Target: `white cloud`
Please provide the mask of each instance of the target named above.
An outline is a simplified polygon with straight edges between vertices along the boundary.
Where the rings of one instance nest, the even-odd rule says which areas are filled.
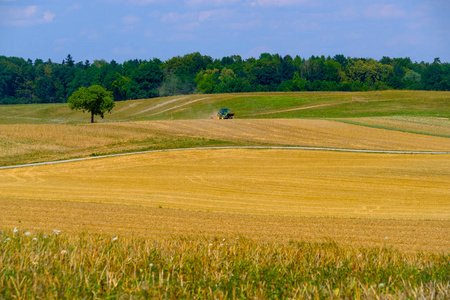
[[[67,10],[69,11],[73,11],[78,10],[82,8],[82,5],[81,5],[77,3],[75,4],[74,4],[70,6],[69,6]]]
[[[239,0],[184,0],[185,3],[190,6],[228,6],[233,5],[239,2]]]
[[[102,39],[102,37],[96,30],[90,29],[85,29],[79,33],[79,36],[82,37],[86,37],[91,40],[98,40]]]
[[[164,23],[174,23],[178,21],[183,18],[181,14],[175,12],[171,12],[169,13],[168,13],[163,16],[162,15],[161,22]]]
[[[392,4],[373,4],[375,5],[371,5],[365,10],[365,15],[370,18],[380,19],[399,18],[403,18],[407,16],[408,15],[405,10],[398,8],[396,5]]]
[[[195,30],[199,28],[200,27],[200,23],[196,22],[190,22],[192,23],[187,23],[181,24],[177,26],[176,25],[176,29],[180,31],[185,31],[187,32]]]
[[[99,40],[101,39],[101,35],[98,35],[100,34],[94,32],[94,33],[89,34],[88,37],[89,39],[94,40]]]
[[[304,32],[315,32],[320,29],[321,29],[321,26],[319,22],[314,21],[305,19],[300,19],[302,20],[297,20],[293,22],[292,23],[292,29],[297,31]]]
[[[251,6],[288,6],[299,5],[308,4],[312,2],[311,0],[257,0],[255,1],[253,0],[248,1],[250,2]]]
[[[131,47],[115,47],[114,49],[113,47],[112,53],[116,55],[129,55],[133,54],[133,48]]]
[[[37,6],[28,6],[24,8],[12,8],[8,10],[9,9],[6,9],[7,13],[11,19],[24,19],[29,18],[35,15],[37,11]]]
[[[44,12],[44,18],[43,16],[42,20],[44,23],[48,23],[52,22],[54,18],[56,15],[54,13],[50,12]]]
[[[59,52],[64,51],[66,47],[67,43],[68,45],[69,39],[67,38],[62,38],[60,39],[56,39],[54,42],[54,51]]]
[[[177,12],[170,12],[166,14],[161,17],[161,22],[168,24],[190,24],[191,29],[193,23],[216,22],[223,22],[223,20],[227,20],[234,15],[232,11],[225,9],[214,9],[212,10],[194,11],[181,14]]]
[[[145,30],[144,35],[146,37],[153,37],[154,35],[154,30],[150,29],[146,29],[148,30]]]
[[[257,28],[261,26],[262,24],[263,23],[259,20],[248,20],[250,21],[242,22],[237,22],[229,24],[229,26],[231,29],[238,30],[249,30]]]
[[[160,0],[128,0],[127,3],[141,5],[158,4],[166,4],[167,2],[168,1]]]
[[[137,16],[132,15],[128,15],[123,17],[122,18],[122,24],[124,24],[124,25],[119,31],[126,34],[133,32],[136,28],[136,26],[135,25],[141,21],[141,18]]]
[[[25,7],[6,7],[0,13],[0,17],[2,25],[11,26],[29,26],[48,23],[52,22],[56,15],[50,11],[40,12],[37,6],[27,6]]]
[[[405,35],[403,36],[395,36],[385,41],[386,46],[389,47],[397,48],[401,46],[417,46],[423,44],[424,42],[422,38],[417,36],[411,35]]]
[[[207,11],[204,11],[199,13],[199,17],[198,18],[200,22],[208,21],[209,20],[213,17],[218,14],[218,11],[216,10],[211,10]]]
[[[232,11],[231,11],[224,9],[218,9],[214,10],[207,10],[199,12],[198,19],[201,22],[212,21],[216,21],[230,18],[233,14]]]
[[[122,23],[130,25],[130,24],[134,24],[138,23],[141,19],[137,16],[129,15],[128,16],[124,16],[122,19]]]
[[[131,5],[138,5],[142,6],[155,4],[160,5],[166,5],[171,3],[175,1],[176,0],[100,0],[107,3],[108,4],[110,4],[114,2],[117,3],[123,3]]]
[[[196,13],[186,13],[182,14],[175,12],[170,12],[161,17],[161,22],[164,23],[179,23],[188,22],[197,21],[198,18]]]

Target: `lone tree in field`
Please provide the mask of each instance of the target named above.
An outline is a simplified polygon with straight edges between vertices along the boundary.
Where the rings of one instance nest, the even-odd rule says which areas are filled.
[[[69,97],[68,102],[69,108],[73,110],[75,109],[91,112],[91,123],[94,123],[94,115],[99,115],[103,118],[105,112],[110,112],[115,105],[112,93],[108,91],[104,88],[98,85],[93,85],[87,88],[83,86],[77,90]]]

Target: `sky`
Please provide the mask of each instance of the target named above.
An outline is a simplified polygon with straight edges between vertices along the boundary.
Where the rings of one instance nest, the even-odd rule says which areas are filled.
[[[433,62],[438,56],[442,62],[450,62],[450,0],[247,0],[81,0],[77,1],[51,0],[26,1],[20,0],[0,0],[0,55],[61,62],[69,53],[76,62],[100,60],[123,62],[130,59],[150,59],[157,58],[164,61],[174,57],[196,52],[219,59],[225,56],[238,55],[245,59],[252,57],[257,58],[264,53],[305,57],[342,54],[348,57],[359,57],[380,59],[384,56],[395,57],[410,57],[412,61]]]

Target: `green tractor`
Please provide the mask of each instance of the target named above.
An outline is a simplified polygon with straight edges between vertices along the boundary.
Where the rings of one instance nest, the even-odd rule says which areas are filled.
[[[227,108],[221,108],[218,113],[217,116],[218,119],[233,119],[235,113],[231,113],[229,109]]]

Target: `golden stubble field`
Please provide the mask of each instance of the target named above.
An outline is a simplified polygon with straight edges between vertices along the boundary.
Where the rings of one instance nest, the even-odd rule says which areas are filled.
[[[250,238],[284,242],[291,240],[321,241],[331,239],[341,243],[355,245],[391,245],[407,250],[450,251],[450,155],[417,155],[352,153],[317,151],[228,149],[224,150],[196,150],[153,153],[26,168],[0,170],[0,226],[6,228],[18,227],[23,229],[104,232],[125,235],[137,235],[155,238],[205,236],[236,237],[242,235]]]
[[[94,153],[113,153],[128,152],[145,149],[174,148],[180,147],[179,142],[185,140],[184,146],[207,145],[229,145],[233,144],[244,145],[283,145],[385,150],[430,151],[450,151],[450,139],[446,137],[418,134],[360,126],[328,120],[285,119],[243,120],[204,120],[154,121],[70,125],[66,124],[42,124],[0,125],[0,166],[34,162],[38,162],[88,156]],[[397,121],[393,126],[438,134],[445,134],[450,126],[448,122],[434,118],[419,119],[423,122],[436,122],[425,127],[417,127],[418,117]],[[377,120],[360,118],[359,122],[365,123],[376,122]],[[214,144],[216,140],[220,144]]]

